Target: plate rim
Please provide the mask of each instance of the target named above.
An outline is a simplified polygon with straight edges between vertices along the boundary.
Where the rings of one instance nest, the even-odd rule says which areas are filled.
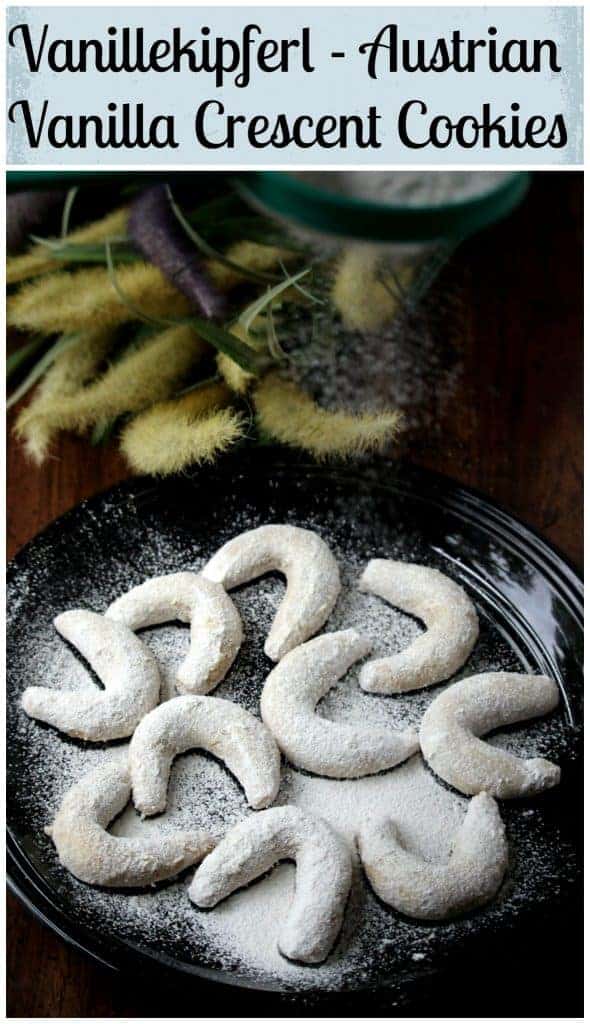
[[[549,564],[576,593],[576,612],[583,612],[584,581],[582,572],[572,559],[538,529],[479,488],[464,484],[450,476],[405,459],[382,458],[354,466],[307,462],[296,456],[280,451],[280,458],[270,445],[264,457],[264,468],[268,471],[270,462],[278,468],[293,469],[310,474],[362,481],[385,491],[394,489],[382,479],[371,479],[371,474],[386,468],[394,474],[396,482],[405,479],[408,483],[435,484],[453,511],[458,495],[470,508],[474,507],[494,528],[494,532],[511,536],[525,534],[531,550],[539,556],[545,556]],[[48,522],[18,549],[7,563],[7,572],[15,568],[30,546],[72,517],[83,507],[97,502],[115,491],[137,492],[137,496],[180,478],[172,476],[160,480],[144,476],[126,478],[83,499]],[[198,482],[199,472],[212,473],[233,461],[242,475],[258,466],[259,454],[251,452],[225,456],[222,463],[202,468],[192,476],[188,475],[180,479]]]

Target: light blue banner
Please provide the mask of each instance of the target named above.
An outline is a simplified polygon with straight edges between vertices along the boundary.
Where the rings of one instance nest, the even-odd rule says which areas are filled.
[[[8,10],[7,71],[8,109],[8,165],[118,166],[283,166],[433,164],[575,165],[582,163],[582,7],[195,8],[155,7],[81,7],[13,7]]]

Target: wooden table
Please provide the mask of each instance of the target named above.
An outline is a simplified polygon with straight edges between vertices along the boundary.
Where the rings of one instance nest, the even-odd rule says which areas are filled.
[[[443,312],[433,316],[429,326],[453,355],[456,366],[454,390],[442,393],[433,379],[402,446],[413,460],[478,488],[544,534],[579,567],[582,558],[582,175],[573,172],[539,175],[523,206],[513,217],[461,247],[435,287]],[[94,965],[39,924],[9,895],[8,904],[8,1014],[17,1017],[83,1017],[192,1016],[202,1013],[197,1001],[163,993],[144,978],[139,983],[116,978]],[[8,451],[8,557],[48,522],[88,496],[126,476],[124,463],[113,449],[93,448],[71,437],[63,437],[50,460],[39,470],[27,463],[18,444],[11,440]],[[548,1015],[529,1003],[530,1014]],[[242,1016],[238,995],[235,1016]]]

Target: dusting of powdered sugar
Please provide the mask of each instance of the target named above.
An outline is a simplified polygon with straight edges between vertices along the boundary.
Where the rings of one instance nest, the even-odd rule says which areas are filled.
[[[376,776],[343,781],[315,777],[284,764],[277,804],[293,804],[331,824],[351,847],[355,860],[352,890],[337,946],[323,965],[311,968],[289,962],[277,950],[278,934],[293,894],[294,866],[286,863],[208,912],[195,908],[186,894],[193,873],[145,892],[105,892],[83,885],[63,870],[43,829],[51,821],[66,790],[86,772],[110,759],[125,760],[128,744],[93,745],[80,743],[26,718],[17,704],[25,685],[40,685],[84,693],[96,685],[86,667],[52,629],[50,604],[44,604],[55,572],[40,550],[16,579],[11,604],[13,635],[21,638],[10,670],[8,720],[11,754],[9,774],[9,813],[21,844],[84,926],[158,954],[228,972],[250,984],[279,985],[287,990],[359,988],[413,967],[429,967],[440,952],[483,927],[496,928],[519,907],[558,892],[557,859],[562,871],[571,854],[547,826],[540,803],[515,802],[501,806],[511,846],[510,871],[498,899],[476,917],[432,926],[402,918],[375,899],[359,867],[354,840],[360,826],[373,813],[395,817],[407,846],[428,859],[445,858],[469,802],[437,779],[417,754],[400,766]],[[63,601],[102,611],[123,591],[152,575],[200,568],[218,546],[240,531],[280,520],[270,503],[262,517],[245,504],[225,511],[214,528],[215,544],[200,546],[185,529],[146,514],[140,526],[117,505],[103,507],[115,539],[97,543],[96,561],[63,588]],[[354,518],[341,529],[341,511],[311,510],[296,525],[319,530],[339,561],[344,588],[325,630],[354,628],[371,638],[374,656],[395,655],[421,634],[422,625],[372,595],[360,592],[355,585],[368,559],[375,555],[427,562],[435,557],[409,529],[389,538],[387,550],[379,549],[373,505],[359,498]],[[172,769],[166,813],[143,822],[130,804],[112,826],[114,835],[143,835],[162,829],[204,829],[219,836],[251,813],[241,788],[218,761],[191,751],[177,758]],[[270,575],[232,593],[243,621],[245,638],[237,659],[214,696],[234,700],[258,716],[260,692],[272,664],[263,653],[264,642],[285,590],[282,580]],[[357,664],[321,702],[317,712],[336,721],[400,728],[417,727],[424,711],[442,687],[387,697],[365,693],[359,689]],[[568,732],[562,715],[501,732],[491,740],[519,754],[548,756],[557,761],[568,749]],[[459,677],[477,672],[531,670],[497,627],[486,609],[480,606],[481,638]],[[163,680],[162,699],[173,697],[176,669],[189,650],[189,628],[179,624],[144,629],[140,634],[158,660]],[[132,534],[124,553],[117,541],[118,528]],[[100,529],[90,521],[90,534]]]
[[[370,202],[416,207],[428,205],[435,206],[450,202],[464,201],[482,195],[499,187],[511,176],[510,172],[468,171],[371,171],[316,172],[304,171],[291,172],[291,176],[309,185],[338,195]]]
[[[459,389],[463,372],[462,357],[463,338],[457,328],[463,284],[456,273],[432,299],[427,295],[416,306],[404,292],[397,316],[377,330],[356,331],[346,327],[329,302],[314,307],[311,318],[294,306],[284,311],[285,322],[281,331],[281,343],[289,358],[289,374],[322,407],[332,411],[343,409],[358,411],[395,408],[404,414],[404,437],[423,436],[427,427],[429,436],[439,431],[445,410]]]

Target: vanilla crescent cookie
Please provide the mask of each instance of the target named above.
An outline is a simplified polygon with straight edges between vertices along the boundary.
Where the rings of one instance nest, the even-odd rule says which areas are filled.
[[[277,662],[296,646],[315,634],[325,623],[337,600],[341,587],[338,565],[327,544],[313,531],[287,525],[266,525],[241,534],[228,542],[211,558],[202,571],[203,577],[221,583],[228,591],[275,569],[286,576],[287,588],[267,638],[264,649],[268,657]]]
[[[185,695],[169,700],[145,716],[137,728],[130,743],[129,762],[135,807],[145,816],[156,814],[166,808],[168,782],[173,759],[180,753],[195,748],[206,750],[221,760],[244,788],[248,804],[256,809],[270,805],[277,795],[280,779],[280,754],[273,737],[260,721],[240,706],[230,701],[207,696]]]
[[[483,792],[471,800],[463,822],[454,838],[451,855],[446,863],[429,862],[408,851],[400,841],[395,822],[385,819],[373,822],[369,820],[358,836],[359,853],[368,879],[377,896],[403,914],[421,920],[445,920],[481,906],[490,901],[498,891],[506,871],[508,862],[508,849],[504,827],[496,802]]]
[[[71,610],[57,616],[53,624],[63,638],[74,646],[86,660],[104,685],[104,690],[97,689],[95,693],[66,692],[44,687],[30,687],[25,690],[21,702],[23,708],[30,717],[40,720],[71,736],[90,741],[106,741],[130,736],[143,717],[158,704],[160,689],[160,673],[154,656],[127,626],[87,610]]]
[[[438,570],[424,566],[383,559],[374,559],[369,562],[360,579],[359,587],[362,591],[372,593],[394,606],[424,622],[428,629],[399,654],[370,661],[361,669],[360,684],[365,691],[386,694],[415,690],[449,679],[467,660],[477,640],[479,627],[476,610],[464,590],[455,582]]]
[[[243,639],[242,623],[236,607],[221,585],[190,572],[179,572],[150,579],[132,589],[113,602],[105,613],[107,617],[122,622],[132,630],[176,620],[191,623],[191,640],[189,653],[177,671],[177,689],[181,692],[202,694],[210,691],[224,678],[236,657]]]
[[[203,862],[197,871],[189,889],[189,897],[198,907],[211,908],[235,891],[259,877],[282,860],[294,860],[296,865],[295,891],[289,911],[280,931],[278,950],[287,958],[305,963],[319,963],[327,957],[339,933],[352,879],[351,853],[346,843],[321,819],[310,816],[294,806],[289,805],[270,809],[249,817],[232,828],[216,848]]]
[[[316,637],[287,654],[268,676],[261,695],[261,712],[263,720],[292,764],[316,774],[340,779],[364,776],[390,768],[407,758],[418,750],[418,738],[414,730],[396,731],[390,728],[335,722],[322,717],[315,711],[316,705],[355,661],[367,654],[370,648],[369,640],[350,629]]]
[[[542,758],[524,759],[480,740],[479,736],[499,727],[546,714],[558,706],[559,689],[551,678],[517,673],[491,672],[466,678],[448,687],[431,704],[424,715],[420,730],[420,743],[424,757],[434,772],[462,793],[472,795],[484,791],[500,799],[507,799],[535,794],[560,783],[560,770],[558,766]]]
[[[106,831],[109,824],[124,808],[132,794],[128,770],[117,763],[102,766],[71,787],[65,795],[53,824],[45,830],[54,842],[61,863],[78,879],[88,884],[111,887],[143,887],[173,876],[202,859],[214,846],[214,839],[200,831],[162,831],[159,836],[150,835],[143,838],[117,837]]]

